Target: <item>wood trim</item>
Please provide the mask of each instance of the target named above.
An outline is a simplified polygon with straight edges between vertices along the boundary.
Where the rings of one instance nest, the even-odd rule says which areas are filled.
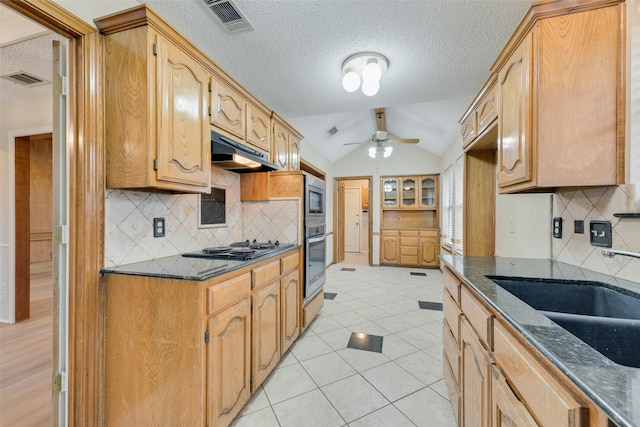
[[[323,180],[327,179],[326,178],[326,173],[319,168],[304,159],[300,158],[300,170],[304,172],[306,172],[319,178]]]
[[[30,315],[30,147],[29,136],[15,138],[15,170],[14,174],[15,232],[15,287],[14,314],[16,322],[29,319]]]
[[[102,97],[102,45],[101,38],[94,28],[56,4],[43,0],[0,0],[3,4],[59,34],[69,38],[68,72],[69,80],[67,100],[68,106],[68,127],[66,144],[69,150],[69,265],[68,344],[69,348],[68,371],[68,426],[100,425],[101,402],[99,397],[101,372],[100,357],[101,341],[100,332],[99,274],[103,263],[104,231],[104,153]]]

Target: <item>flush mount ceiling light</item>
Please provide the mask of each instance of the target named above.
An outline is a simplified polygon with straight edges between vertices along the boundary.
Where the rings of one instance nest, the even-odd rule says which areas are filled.
[[[345,60],[342,66],[343,75],[342,84],[344,89],[348,92],[354,92],[362,85],[362,90],[365,95],[372,96],[376,94],[380,87],[380,79],[386,73],[388,66],[388,60],[381,54],[370,52],[363,52],[352,55]]]

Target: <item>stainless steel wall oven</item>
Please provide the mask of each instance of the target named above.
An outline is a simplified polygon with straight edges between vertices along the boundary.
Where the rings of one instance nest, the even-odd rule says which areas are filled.
[[[325,185],[324,181],[309,175],[304,175],[304,202],[305,206],[304,229],[304,255],[305,259],[304,280],[304,292],[303,296],[304,302],[307,302],[321,291],[326,279],[326,250],[325,229],[326,225],[325,210]]]

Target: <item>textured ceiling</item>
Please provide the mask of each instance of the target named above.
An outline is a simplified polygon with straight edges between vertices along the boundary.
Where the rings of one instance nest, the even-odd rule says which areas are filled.
[[[293,124],[305,137],[305,144],[310,144],[331,161],[339,159],[355,147],[342,144],[366,140],[376,130],[372,108],[387,107],[387,129],[401,138],[421,138],[419,146],[440,156],[459,135],[458,120],[489,74],[489,67],[530,5],[529,0],[233,0],[255,29],[251,31],[228,34],[202,0],[148,0],[148,4],[255,95]],[[371,98],[359,92],[347,93],[341,88],[341,65],[345,58],[359,51],[375,51],[389,58],[389,69],[382,79],[380,92]],[[132,1],[84,0],[55,0],[83,19],[90,19],[136,3]],[[330,138],[325,131],[335,125],[339,132]]]

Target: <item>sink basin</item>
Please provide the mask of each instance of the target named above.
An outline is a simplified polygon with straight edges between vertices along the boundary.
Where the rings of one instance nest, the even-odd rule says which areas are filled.
[[[613,289],[606,284],[597,282],[522,278],[495,276],[486,276],[492,281],[543,314],[615,363],[640,369],[640,296],[629,291],[623,292]]]
[[[598,282],[548,279],[536,279],[493,276],[486,276],[491,280],[509,292],[537,310],[595,316],[631,319],[640,319],[640,296],[630,292],[628,294],[612,289],[606,284]]]

